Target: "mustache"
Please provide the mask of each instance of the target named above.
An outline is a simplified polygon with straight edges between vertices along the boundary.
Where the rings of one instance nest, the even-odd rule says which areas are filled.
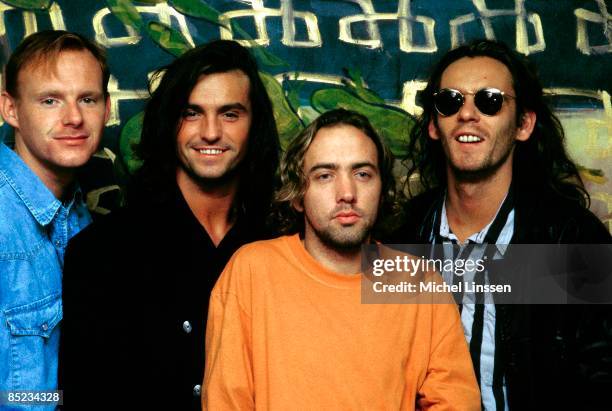
[[[470,133],[473,133],[482,137],[488,137],[488,136],[483,129],[482,131],[481,127],[474,125],[467,127],[464,125],[459,125],[454,128],[449,135],[449,137],[455,136],[459,133],[466,131]]]

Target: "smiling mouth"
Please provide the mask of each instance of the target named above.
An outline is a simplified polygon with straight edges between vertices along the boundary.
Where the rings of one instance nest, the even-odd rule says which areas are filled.
[[[226,149],[216,148],[208,148],[198,149],[196,148],[195,150],[204,155],[220,155],[227,151]]]
[[[465,134],[466,135],[461,135],[456,138],[457,141],[461,143],[477,143],[482,141],[483,139],[480,137],[475,135]]]

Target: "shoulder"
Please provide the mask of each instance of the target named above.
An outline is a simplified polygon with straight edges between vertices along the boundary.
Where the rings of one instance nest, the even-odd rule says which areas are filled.
[[[128,261],[143,253],[140,249],[146,250],[145,243],[160,240],[154,234],[155,221],[151,221],[136,210],[132,210],[128,208],[121,208],[107,215],[99,217],[91,224],[81,231],[69,241],[66,251],[65,260],[65,271],[71,271],[84,265],[90,270],[105,270],[117,261],[122,259]],[[96,262],[97,268],[92,265]]]
[[[71,302],[77,300],[85,303],[89,301],[97,303],[111,295],[117,307],[127,301],[136,301],[141,299],[139,292],[147,283],[143,283],[146,274],[151,275],[151,268],[156,266],[157,251],[152,251],[151,244],[158,243],[164,240],[153,234],[153,228],[145,229],[143,222],[144,218],[134,211],[125,208],[116,210],[110,214],[102,216],[71,239],[65,253],[62,282],[65,299]],[[152,227],[156,224],[151,222]]]
[[[244,245],[237,250],[233,255],[226,266],[224,273],[227,271],[236,272],[249,272],[249,274],[259,272],[268,271],[274,266],[278,265],[280,261],[285,261],[291,252],[290,244],[292,237],[284,236],[273,239],[257,241]]]
[[[235,252],[234,257],[236,258],[250,260],[258,260],[273,255],[284,254],[288,248],[291,237],[289,236],[283,236],[272,239],[256,241],[242,246]]]
[[[49,242],[47,234],[43,226],[39,223],[26,205],[9,184],[2,185],[0,181],[0,260],[7,259],[18,259],[29,258],[39,251],[44,244]]]
[[[602,222],[588,209],[576,203],[557,195],[550,194],[546,195],[543,194],[534,198],[531,203],[525,200],[517,202],[517,229],[521,238],[534,242],[577,243],[610,243],[612,239],[608,230]]]
[[[11,216],[21,217],[20,214],[29,212],[26,205],[14,189],[12,185],[8,184],[2,173],[0,173],[0,213],[3,217],[0,221],[11,220]]]
[[[558,221],[562,225],[563,229],[560,233],[560,242],[565,243],[611,243],[612,239],[608,230],[599,218],[586,208],[577,206],[567,209],[567,213],[561,215]]]
[[[3,218],[0,218],[0,233],[4,239],[6,234],[16,228],[17,225],[22,226],[29,223],[36,224],[36,222],[26,206],[13,190],[9,184],[2,185],[2,182],[0,178],[0,214]]]
[[[70,242],[70,246],[89,244],[107,240],[110,237],[116,236],[118,239],[122,237],[123,231],[128,230],[133,223],[130,212],[126,209],[120,209],[106,215],[98,217],[93,223],[89,225],[72,238]]]
[[[221,275],[215,287],[216,292],[226,292],[230,289],[238,287],[243,288],[245,284],[249,284],[256,278],[261,281],[265,278],[272,277],[279,274],[288,267],[288,261],[292,252],[290,243],[293,238],[285,236],[269,240],[262,240],[247,244],[239,248],[233,255],[227,264]]]

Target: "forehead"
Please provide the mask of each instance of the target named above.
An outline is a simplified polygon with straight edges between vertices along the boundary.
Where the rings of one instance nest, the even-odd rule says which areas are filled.
[[[232,71],[202,75],[192,90],[189,97],[189,103],[204,106],[214,106],[235,103],[240,103],[247,107],[250,103],[249,98],[250,82],[248,76],[240,70],[232,70]]]
[[[340,166],[368,162],[378,166],[378,158],[376,145],[364,132],[353,126],[341,124],[329,127],[324,127],[317,132],[304,157],[304,170],[307,172],[309,168],[316,164],[324,163]]]
[[[69,50],[61,50],[57,53],[40,55],[30,60],[20,68],[17,78],[17,82],[20,89],[25,87],[30,88],[44,88],[51,84],[57,85],[61,84],[70,87],[74,87],[83,83],[91,83],[91,85],[102,88],[102,69],[98,60],[94,57],[92,53],[84,49]]]
[[[510,93],[513,90],[511,74],[506,66],[498,60],[488,57],[464,57],[449,65],[443,72],[440,82],[440,88],[453,88],[467,92],[473,92],[485,87],[493,87]]]

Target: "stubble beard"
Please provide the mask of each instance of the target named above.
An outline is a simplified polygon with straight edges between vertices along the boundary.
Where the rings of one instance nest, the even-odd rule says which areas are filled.
[[[451,161],[447,161],[451,172],[457,181],[469,183],[475,183],[488,180],[497,173],[500,168],[504,165],[513,152],[513,145],[511,145],[496,162],[492,160],[491,156],[488,156],[482,164],[478,167],[473,169],[469,169],[458,167]]]
[[[332,249],[344,253],[352,253],[360,251],[361,247],[369,236],[372,228],[368,225],[357,231],[350,230],[350,227],[344,228],[337,230],[331,227],[327,227],[324,229],[318,229],[312,226],[311,226],[315,234],[323,244]]]
[[[481,164],[474,168],[463,168],[458,166],[447,158],[447,164],[456,181],[468,183],[476,183],[488,180],[497,173],[500,168],[506,163],[513,153],[515,145],[514,140],[510,137],[516,134],[517,129],[514,125],[510,125],[506,129],[501,131],[496,138],[496,142],[503,140],[505,145],[504,150],[501,155],[496,161],[493,157],[494,153],[490,151]]]

